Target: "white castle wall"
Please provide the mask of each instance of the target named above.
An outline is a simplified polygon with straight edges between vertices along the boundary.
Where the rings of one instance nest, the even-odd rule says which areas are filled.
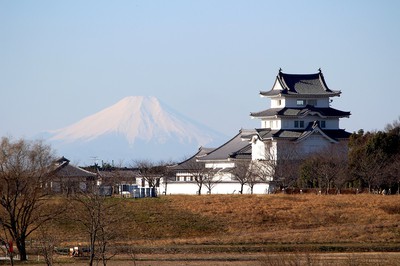
[[[196,195],[198,190],[197,182],[174,182],[176,181],[167,183],[167,186],[165,190],[165,184],[164,182],[160,188],[160,193],[168,195]],[[237,182],[220,182],[213,187],[210,194],[239,194],[240,188],[240,184]],[[267,194],[269,189],[269,184],[265,183],[259,183],[254,186],[253,190],[253,194]],[[245,185],[243,189],[243,194],[250,194],[251,192],[249,186]],[[208,190],[206,186],[203,183],[201,194],[207,194]]]

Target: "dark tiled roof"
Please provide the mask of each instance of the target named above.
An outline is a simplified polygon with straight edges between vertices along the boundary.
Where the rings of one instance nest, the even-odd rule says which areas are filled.
[[[63,156],[61,157],[55,161],[56,163],[61,164],[65,162],[69,163],[71,161],[69,160]]]
[[[128,180],[135,180],[138,175],[140,174],[139,170],[122,170],[119,169],[115,170],[107,171],[109,170],[98,171],[101,178],[105,179],[109,179]]]
[[[244,156],[247,147],[251,149],[251,145],[246,141],[242,140],[242,135],[250,135],[256,132],[253,130],[247,130],[241,129],[238,134],[224,144],[214,150],[206,155],[197,159],[200,161],[226,160],[231,158],[235,158],[238,156]]]
[[[261,129],[257,129],[257,132],[261,139],[267,138],[271,136],[273,136],[274,133],[279,132],[276,130],[272,130],[269,128],[265,128]]]
[[[257,129],[256,131],[261,140],[266,139],[273,138],[293,140],[298,140],[314,130],[316,121],[313,123],[311,122],[306,129],[300,130],[290,130],[286,129],[276,130],[266,129],[268,128]],[[318,125],[318,129],[330,138],[334,140],[344,139],[348,139],[350,136],[352,134],[342,129],[336,129],[332,130],[328,129],[321,129]]]
[[[249,141],[251,141],[253,137],[254,136],[258,136],[262,139],[268,138],[272,136],[273,132],[277,132],[276,130],[274,131],[269,128],[261,128],[259,129],[255,129],[255,130],[250,132],[247,134],[242,134],[241,138],[244,140]]]
[[[262,128],[264,129],[257,129],[258,136],[263,140],[263,139],[274,138],[280,138],[293,139],[297,138],[301,135],[304,130],[276,130],[266,129]]]
[[[352,133],[346,131],[342,129],[337,129],[339,130],[324,130],[322,131],[330,137],[334,139],[348,139]]]
[[[239,150],[238,151],[233,153],[230,157],[232,158],[239,159],[244,159],[248,160],[252,158],[252,148],[250,143],[243,148]],[[243,142],[243,137],[242,140]]]
[[[334,91],[329,89],[326,83],[322,71],[314,74],[290,74],[279,72],[276,79],[276,82],[279,82],[283,89],[278,90],[263,91],[259,93],[264,96],[272,96],[280,94],[287,95],[317,95],[336,96],[340,95],[341,91]]]
[[[65,162],[58,166],[52,171],[51,175],[57,177],[65,178],[82,177],[92,177],[92,178],[97,176],[97,174],[91,172],[69,164],[69,161],[65,161]]]
[[[337,140],[333,138],[328,135],[319,127],[319,122],[317,121],[313,121],[315,122],[310,122],[307,127],[297,139],[297,141],[301,141],[308,138],[310,136],[315,133],[319,133],[320,134],[330,141],[332,142],[336,142]]]
[[[182,162],[179,163],[175,165],[170,166],[171,169],[174,170],[186,170],[192,168],[193,166],[192,164],[197,162],[197,159],[202,157],[206,155],[215,149],[216,148],[210,148],[200,147],[197,153]]]
[[[318,108],[310,105],[306,105],[308,106],[297,108],[290,108],[286,107],[282,108],[272,108],[262,111],[249,114],[253,117],[260,117],[283,116],[293,116],[298,117],[298,116],[302,117],[311,114],[318,114],[323,117],[346,117],[350,116],[350,112],[342,111],[330,107],[324,108]]]

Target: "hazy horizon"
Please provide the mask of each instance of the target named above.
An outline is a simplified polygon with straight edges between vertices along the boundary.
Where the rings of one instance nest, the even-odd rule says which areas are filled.
[[[400,30],[399,1],[322,1],[190,1],[59,1],[40,0],[36,1],[0,1],[0,88],[3,102],[0,106],[0,136],[31,137],[39,132],[62,128],[117,102],[127,96],[155,96],[181,113],[228,136],[232,136],[241,128],[260,127],[259,121],[250,118],[249,113],[268,109],[269,99],[259,97],[259,91],[270,90],[280,67],[286,73],[315,73],[321,68],[330,89],[342,91],[341,97],[333,98],[332,108],[352,112],[350,118],[341,119],[340,127],[349,131],[382,129],[400,115],[397,103],[400,94],[395,81],[400,74],[399,62]]]

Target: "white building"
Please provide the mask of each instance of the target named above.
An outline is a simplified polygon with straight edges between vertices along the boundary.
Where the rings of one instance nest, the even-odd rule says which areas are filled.
[[[340,96],[341,91],[329,90],[321,70],[314,74],[290,74],[284,73],[280,70],[270,91],[260,91],[260,96],[271,98],[271,108],[258,112],[251,113],[251,117],[260,119],[262,127],[252,130],[240,130],[236,136],[216,149],[200,149],[194,156],[172,168],[176,171],[175,179],[167,182],[166,194],[197,194],[199,189],[199,173],[206,175],[206,169],[213,170],[212,175],[215,181],[210,193],[219,194],[239,193],[240,189],[240,182],[233,176],[231,171],[241,162],[246,160],[260,163],[268,161],[276,164],[290,155],[293,160],[334,146],[342,148],[343,156],[347,156],[347,144],[350,133],[339,127],[339,118],[350,117],[350,112],[337,110],[331,107],[332,98]],[[270,170],[270,176],[256,183],[253,188],[253,193],[260,194],[269,193],[271,189],[270,182],[274,180],[274,173]],[[245,185],[244,193],[251,193],[249,187]],[[202,195],[209,190],[202,188]]]
[[[231,172],[234,167],[243,162],[251,162],[251,143],[242,139],[242,135],[255,134],[256,130],[245,130],[241,129],[234,137],[219,147],[214,149],[200,148],[198,152],[190,158],[172,167],[175,172],[175,178],[167,182],[166,194],[205,194],[209,193],[214,194],[238,194],[241,189],[241,185]],[[268,192],[268,183],[260,181],[253,186],[253,193],[260,194],[264,194]],[[245,184],[243,188],[243,193],[247,194],[251,192],[250,187]],[[201,185],[201,192],[198,191]],[[165,179],[163,183],[165,187]]]
[[[255,160],[261,159],[262,160],[272,157],[278,160],[290,150],[298,155],[305,155],[322,150],[332,144],[344,144],[347,148],[347,142],[351,133],[339,128],[339,118],[350,117],[350,112],[342,111],[335,109],[331,107],[332,97],[340,96],[341,92],[332,90],[328,88],[321,70],[317,73],[313,74],[287,74],[280,71],[271,90],[259,92],[261,97],[267,97],[271,99],[271,108],[259,112],[251,113],[251,117],[260,119],[261,123],[261,128],[257,129],[257,133],[253,135],[251,140],[252,146],[252,159]]]

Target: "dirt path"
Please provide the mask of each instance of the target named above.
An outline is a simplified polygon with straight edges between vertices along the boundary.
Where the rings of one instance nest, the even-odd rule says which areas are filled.
[[[130,265],[137,266],[202,266],[209,265],[222,266],[241,265],[246,266],[255,265],[266,266],[271,265],[275,266],[286,265],[333,265],[337,266],[346,265],[379,265],[392,266],[399,265],[400,259],[400,252],[368,252],[346,253],[288,253],[283,252],[279,253],[232,253],[188,254],[138,254],[134,257],[130,256],[121,256],[115,257],[106,264],[110,266],[126,266]],[[62,258],[60,256],[55,264],[65,266],[72,265],[76,265],[80,266],[87,265],[87,261],[80,259],[74,259],[66,257]],[[45,265],[45,264],[37,262],[37,264],[32,259],[30,262],[36,265]]]

